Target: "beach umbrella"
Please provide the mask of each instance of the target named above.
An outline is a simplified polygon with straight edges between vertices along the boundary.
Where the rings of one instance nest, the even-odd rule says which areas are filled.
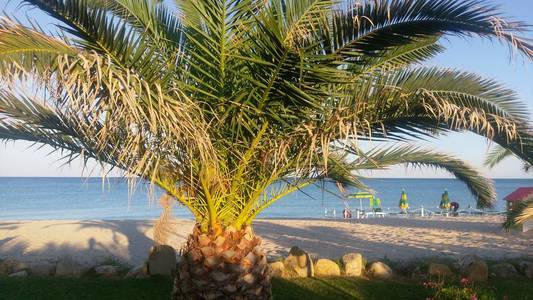
[[[450,198],[447,189],[445,189],[441,197],[441,199],[439,207],[442,209],[444,209],[449,210],[451,205],[450,202]]]
[[[381,211],[381,200],[378,196],[378,198],[373,199],[371,207],[374,211],[374,212],[378,212]]]
[[[409,206],[407,198],[407,195],[404,189],[402,189],[402,192],[399,203],[399,208],[402,210],[406,210],[410,207]]]
[[[360,208],[361,212],[363,209],[363,199],[370,199],[371,202],[373,198],[373,194],[368,192],[358,192],[356,193],[351,194],[346,198],[351,199],[357,199],[359,200]]]

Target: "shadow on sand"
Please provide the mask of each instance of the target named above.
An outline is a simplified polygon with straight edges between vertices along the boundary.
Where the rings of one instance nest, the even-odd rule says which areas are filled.
[[[8,223],[0,223],[0,236],[5,237],[0,239],[0,258],[14,258],[25,261],[46,260],[55,260],[64,256],[69,256],[80,262],[89,264],[111,258],[134,265],[141,263],[146,260],[150,249],[154,243],[151,236],[154,221],[130,220],[122,220],[120,221],[55,221]],[[168,238],[175,241],[177,246],[185,240],[185,236],[177,232]],[[25,228],[30,223],[36,227]],[[29,234],[25,234],[29,229],[34,230]]]

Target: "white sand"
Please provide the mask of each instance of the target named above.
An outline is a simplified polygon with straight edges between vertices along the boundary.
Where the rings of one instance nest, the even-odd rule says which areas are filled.
[[[435,217],[430,219],[412,218],[397,218],[371,219],[355,221],[310,219],[304,220],[257,220],[254,224],[256,232],[264,239],[264,245],[269,256],[285,255],[291,246],[297,245],[308,251],[314,256],[337,258],[348,252],[360,252],[370,259],[389,258],[393,260],[401,260],[424,257],[455,257],[466,254],[475,254],[488,258],[505,258],[524,257],[533,258],[533,233],[505,232],[501,227],[502,217],[471,217],[447,218]],[[89,263],[111,257],[115,257],[132,264],[137,264],[145,260],[152,243],[152,221],[127,220],[121,221],[0,221],[0,258],[15,258],[26,261],[53,260],[66,255],[73,257],[81,262]],[[169,237],[170,244],[177,248],[183,244],[193,225],[192,221],[181,220],[174,223],[174,234]]]

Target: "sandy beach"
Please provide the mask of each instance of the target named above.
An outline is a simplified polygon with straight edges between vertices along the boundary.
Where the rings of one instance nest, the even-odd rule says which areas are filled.
[[[264,245],[269,256],[273,257],[286,254],[291,246],[297,245],[310,252],[312,256],[319,257],[337,258],[348,252],[360,252],[370,259],[380,259],[386,257],[392,260],[406,260],[425,257],[456,257],[467,254],[474,254],[487,258],[505,258],[526,257],[533,258],[533,233],[507,232],[501,229],[502,218],[497,216],[479,217],[396,218],[356,220],[297,219],[260,219],[255,221],[254,228],[264,241]],[[113,257],[134,265],[144,261],[150,248],[153,244],[152,235],[153,220],[91,221],[78,221],[53,220],[49,221],[0,221],[0,258],[14,258],[25,261],[55,260],[63,256],[70,256],[83,263],[91,263]],[[193,221],[178,220],[173,223],[173,234],[168,237],[169,244],[179,249],[192,229]]]

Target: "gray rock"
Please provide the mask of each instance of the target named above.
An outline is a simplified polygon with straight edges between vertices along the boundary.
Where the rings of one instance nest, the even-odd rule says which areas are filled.
[[[363,275],[365,268],[365,263],[362,254],[358,253],[348,253],[342,257],[342,261],[344,266],[345,274],[346,276],[359,277]]]
[[[435,276],[440,278],[445,277],[452,277],[455,275],[454,274],[448,266],[443,264],[434,263],[430,263],[428,270],[428,275],[431,276]]]
[[[177,261],[176,257],[176,253],[173,247],[166,245],[159,245],[153,247],[149,256],[148,265],[148,271],[150,275],[172,275],[176,268]]]
[[[29,271],[32,275],[37,276],[53,276],[56,270],[56,264],[54,263],[46,262],[42,262],[40,263],[34,263],[29,266]]]
[[[74,260],[70,257],[66,256],[68,257],[64,257],[59,260],[56,266],[56,270],[55,274],[56,276],[67,277],[73,277],[77,278],[81,276],[85,270],[83,266]]]
[[[518,273],[516,269],[512,264],[506,263],[499,263],[491,267],[491,272],[495,277],[500,278],[511,278],[515,277],[519,274]]]
[[[119,266],[109,265],[103,265],[95,268],[95,273],[102,276],[114,276],[118,275],[120,271],[120,267]]]
[[[305,268],[307,265],[307,256],[305,251],[300,248],[296,246],[295,246],[290,249],[289,254],[285,261],[287,265],[297,266],[301,268]]]
[[[314,276],[313,264],[308,253],[296,246],[295,246],[290,249],[289,254],[284,262],[285,267],[285,271],[282,276],[288,278],[303,277],[310,277]]]
[[[521,274],[528,278],[533,278],[533,262],[525,261],[521,261],[518,266],[519,266],[519,270]]]
[[[27,271],[26,270],[22,270],[22,271],[17,272],[7,275],[10,277],[27,277],[28,275]]]
[[[370,265],[370,266],[367,271],[370,276],[377,279],[391,279],[393,276],[393,272],[391,268],[389,266],[382,262],[375,262]]]
[[[315,271],[313,261],[309,253],[306,253],[307,261],[308,277],[314,277],[315,275]]]
[[[321,277],[340,276],[340,269],[338,265],[338,264],[331,260],[327,259],[318,259],[314,266],[315,274],[316,276]]]
[[[140,265],[129,270],[125,277],[128,278],[146,278],[148,275],[148,270],[147,263],[144,263]]]
[[[462,276],[467,278],[472,281],[477,282],[483,282],[488,280],[488,267],[485,261],[479,257],[475,255],[468,255],[461,258],[459,262],[461,274]]]

